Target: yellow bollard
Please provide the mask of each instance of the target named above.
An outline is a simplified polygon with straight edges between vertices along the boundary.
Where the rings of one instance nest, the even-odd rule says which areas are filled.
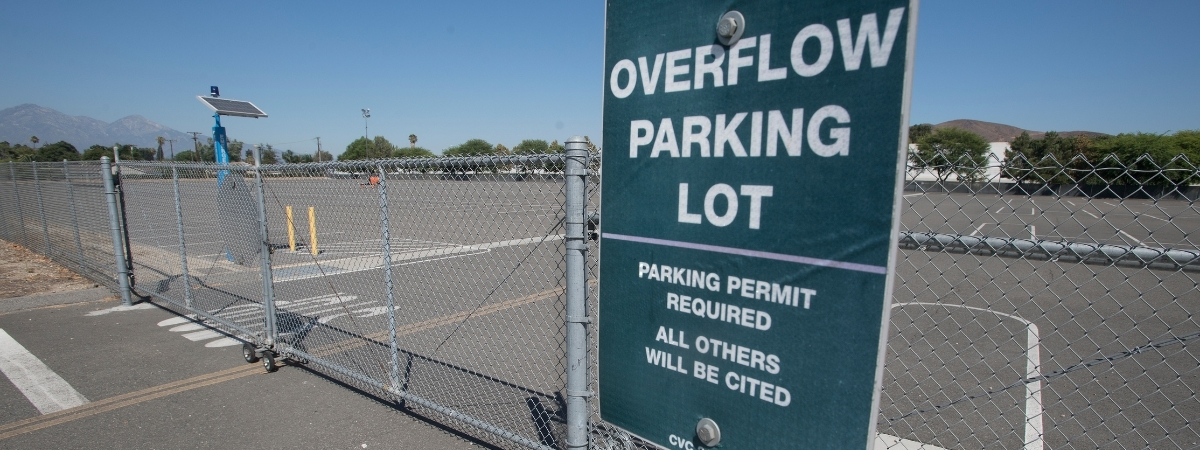
[[[285,207],[286,212],[287,226],[289,247],[291,252],[296,252],[296,247],[295,234],[293,216],[293,211],[292,206],[289,205]]]
[[[310,234],[311,254],[314,255],[318,255],[319,251],[318,250],[317,233],[315,223],[315,208],[310,206],[308,209],[309,227]]]

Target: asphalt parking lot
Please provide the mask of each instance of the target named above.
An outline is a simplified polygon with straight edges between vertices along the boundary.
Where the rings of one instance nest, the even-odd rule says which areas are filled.
[[[174,313],[146,303],[136,308],[121,308],[119,300],[109,299],[0,314],[0,329],[87,401],[67,409],[42,413],[14,383],[0,383],[0,448],[24,449],[43,448],[354,448],[469,448],[483,445],[410,413],[389,402],[367,396],[301,366],[285,366],[268,375],[259,365],[245,364],[238,346],[208,347],[172,329],[188,323]]]
[[[269,179],[267,216],[276,265],[272,273],[283,326],[295,346],[320,355],[333,365],[386,382],[389,376],[388,325],[379,308],[393,300],[397,306],[397,338],[406,389],[550,445],[561,432],[558,403],[563,383],[561,181],[505,181],[477,180],[398,179],[387,188],[393,295],[384,287],[379,190],[352,179]],[[878,431],[942,448],[998,447],[1005,448],[1195,448],[1200,444],[1193,417],[1200,417],[1200,369],[1194,343],[1200,335],[1197,271],[1098,264],[1033,256],[1015,258],[921,247],[900,249]],[[127,311],[78,320],[120,320],[128,341],[140,343],[108,361],[119,367],[146,367],[136,374],[92,387],[84,380],[104,377],[60,361],[87,357],[71,339],[41,339],[55,327],[21,328],[14,314],[0,315],[0,326],[31,351],[93,401],[205,376],[194,383],[219,382],[171,394],[181,404],[193,394],[204,408],[263,401],[236,416],[229,433],[270,448],[283,423],[305,407],[291,402],[313,388],[330,409],[361,401],[383,411],[381,417],[409,417],[383,400],[371,399],[326,364],[285,368],[273,376],[217,372],[238,367],[240,341],[262,332],[262,284],[256,261],[230,262],[230,243],[239,239],[216,213],[213,179],[180,181],[186,257],[182,259],[170,180],[128,180],[125,186],[138,291],[177,311],[187,302],[227,323],[208,322],[232,337],[174,318],[164,309]],[[1196,251],[1200,216],[1194,201],[905,192],[901,230],[967,236],[1105,244],[1128,247]],[[178,434],[206,440],[228,424],[208,425],[181,409],[156,415],[157,429],[188,429]],[[297,252],[287,248],[286,206],[293,206]],[[312,255],[307,207],[313,207],[320,252]],[[28,420],[37,412],[26,403],[7,422]],[[136,327],[175,339],[134,337]],[[338,425],[326,433],[367,429]],[[119,409],[152,407],[155,399]],[[136,314],[157,315],[134,326]],[[184,260],[191,270],[190,278],[180,277]],[[24,434],[0,440],[0,446],[20,440]],[[128,390],[110,388],[117,382],[132,383]],[[328,440],[331,449],[354,443]],[[162,447],[190,447],[191,439]]]

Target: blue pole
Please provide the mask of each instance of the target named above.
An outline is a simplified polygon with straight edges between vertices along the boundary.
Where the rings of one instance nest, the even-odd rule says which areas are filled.
[[[221,126],[219,114],[214,114],[215,124],[213,128],[213,133],[215,160],[218,165],[227,166],[229,163],[229,156],[226,150],[227,146],[225,127]],[[224,179],[228,172],[227,170],[220,170],[218,173],[218,186],[222,185]]]
[[[227,146],[225,129],[220,122],[220,114],[214,113],[215,124],[213,128],[213,134],[215,161],[219,166],[228,166],[229,162],[229,157],[226,151]],[[228,170],[218,170],[218,187],[222,187],[224,179],[228,173]],[[227,261],[235,261],[227,245],[225,249],[226,255]]]

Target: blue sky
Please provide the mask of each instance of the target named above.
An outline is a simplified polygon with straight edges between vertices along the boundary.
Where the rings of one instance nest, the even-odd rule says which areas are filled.
[[[180,131],[211,131],[211,116],[194,97],[219,84],[224,97],[253,101],[270,114],[268,119],[226,118],[229,137],[308,153],[315,149],[315,135],[335,155],[363,133],[362,108],[371,108],[370,135],[383,135],[399,145],[415,132],[421,145],[436,152],[474,137],[511,147],[523,139],[563,140],[577,133],[600,140],[604,19],[604,2],[222,2],[103,2],[11,0],[0,17],[0,58],[7,63],[0,75],[0,110],[27,102],[108,121],[136,113]],[[1139,131],[1156,132],[1200,128],[1200,36],[1194,30],[1200,1],[1120,2],[1115,1],[983,2],[928,0],[921,3],[911,122],[933,123],[962,118],[999,122],[1033,130],[1087,130],[1114,133]]]

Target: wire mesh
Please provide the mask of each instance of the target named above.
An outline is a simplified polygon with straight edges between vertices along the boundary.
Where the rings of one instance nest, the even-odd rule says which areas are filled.
[[[1197,448],[1200,443],[1194,421],[1200,411],[1200,361],[1193,342],[1200,334],[1198,291],[1200,211],[1196,204],[1200,172],[1184,158],[1157,163],[1145,157],[1128,166],[1113,158],[1092,162],[1081,156],[1068,161],[1014,159],[945,165],[911,158],[901,240],[879,424],[880,433],[943,448]]]
[[[108,287],[115,288],[113,248],[108,226],[108,214],[105,208],[99,162],[40,163],[8,163],[0,167],[0,187],[6,194],[0,196],[0,239],[22,245],[49,258],[59,264]]]
[[[412,159],[271,166],[121,163],[122,216],[138,292],[216,329],[195,337],[209,345],[276,342],[276,349],[343,383],[501,447],[560,448],[565,446],[564,176],[562,155]],[[1200,357],[1194,347],[1200,335],[1200,248],[1199,169],[1187,160],[1090,161],[1081,157],[1068,160],[911,161],[904,194],[901,233],[876,448],[1200,448],[1195,418],[1200,416]],[[69,163],[23,163],[0,167],[0,238],[29,247],[95,280],[114,286],[112,245],[98,163]],[[591,447],[605,450],[654,447],[602,422],[597,394],[589,398]],[[591,337],[603,324],[594,290],[599,258],[594,234],[588,250],[588,306]],[[591,212],[599,209],[599,154],[593,156],[586,205]],[[596,339],[589,339],[589,390],[596,391]],[[276,307],[274,335],[265,320],[269,301]],[[260,209],[266,220],[266,245],[258,229]],[[593,215],[589,231],[603,224]]]
[[[243,166],[178,165],[185,247],[192,286],[191,307],[209,313],[209,324],[237,338],[254,342],[275,339],[279,352],[296,357],[354,387],[459,426],[501,446],[556,447],[562,440],[563,338],[563,178],[558,154],[528,157],[402,160],[251,167]],[[122,163],[129,231],[138,290],[186,308],[179,240],[176,236],[170,165]],[[265,326],[258,209],[265,214],[277,332],[273,337]],[[381,216],[388,215],[386,254]],[[257,175],[262,175],[262,198],[257,191]]]
[[[1185,158],[1156,160],[1146,155],[1127,165],[1114,158],[1055,160],[921,160],[911,157],[905,186],[899,253],[875,449],[1021,448],[1030,450],[1076,448],[1200,448],[1200,397],[1200,356],[1194,348],[1200,333],[1200,241],[1196,240],[1200,225],[1200,169]],[[602,422],[593,401],[593,447],[605,449],[656,448]]]

